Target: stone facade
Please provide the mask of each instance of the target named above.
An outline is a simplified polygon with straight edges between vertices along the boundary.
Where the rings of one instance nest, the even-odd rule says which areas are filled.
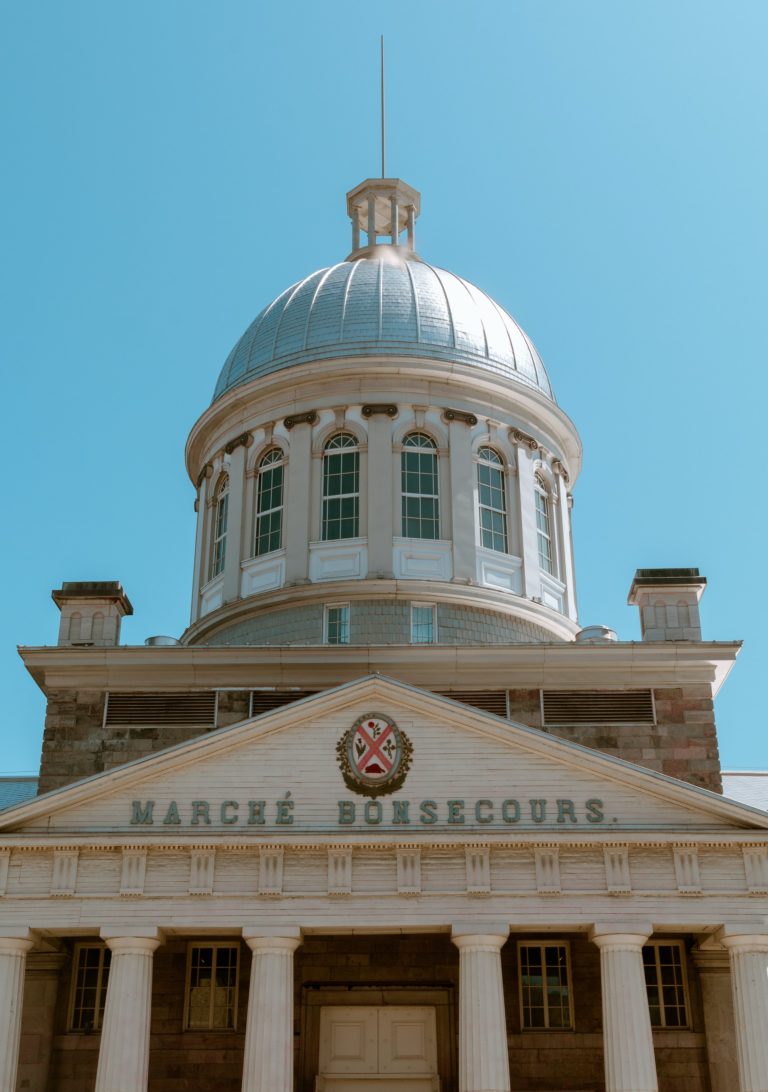
[[[711,690],[706,685],[654,689],[656,724],[555,725],[543,728],[550,734],[576,742],[716,792],[722,791],[718,750]],[[195,737],[200,729],[176,725],[123,725],[104,728],[105,692],[57,689],[49,695],[40,777],[40,792],[45,792]],[[509,719],[536,728],[542,729],[540,690],[518,688],[509,691]],[[250,705],[250,691],[225,689],[218,692],[216,727],[224,727],[248,718]],[[338,685],[340,678],[329,677],[326,686]],[[434,689],[449,690],[446,685]]]
[[[551,725],[543,728],[550,734],[587,746],[716,792],[723,792],[711,689],[706,686],[654,688],[655,724],[631,724]],[[509,692],[509,714],[511,719],[533,727],[542,728],[540,691],[516,689]]]

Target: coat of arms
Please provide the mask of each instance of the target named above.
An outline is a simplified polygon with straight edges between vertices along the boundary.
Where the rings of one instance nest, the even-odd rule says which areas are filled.
[[[372,797],[390,794],[397,791],[402,787],[409,769],[413,747],[406,734],[400,730],[391,718],[379,713],[371,713],[358,719],[337,743],[337,757],[344,780],[348,788],[357,793]]]

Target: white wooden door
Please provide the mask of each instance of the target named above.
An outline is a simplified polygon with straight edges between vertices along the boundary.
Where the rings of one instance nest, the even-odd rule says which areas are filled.
[[[434,1008],[429,1006],[329,1006],[322,1008],[320,1018],[319,1072],[316,1083],[316,1092],[440,1092],[437,1072],[436,1023]]]

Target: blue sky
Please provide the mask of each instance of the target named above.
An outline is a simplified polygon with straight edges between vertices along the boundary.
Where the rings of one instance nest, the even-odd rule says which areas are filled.
[[[472,0],[390,0],[386,5],[230,0],[133,0],[129,5],[91,0],[5,0],[0,11],[1,136],[6,166],[0,179],[4,481],[5,517],[0,663],[5,719],[0,770],[36,771],[45,703],[15,654],[15,644],[55,644],[58,614],[48,594],[64,580],[120,579],[136,608],[122,635],[131,644],[157,633],[180,634],[188,621],[194,525],[193,494],[181,458],[187,432],[208,403],[227,352],[257,312],[288,284],[348,253],[344,192],[378,169],[378,34],[387,35],[389,168],[423,192],[418,239],[421,255],[474,281],[507,308],[537,342],[562,405],[580,429],[586,453],[574,511],[580,621],[612,625],[627,641],[639,637],[637,613],[625,599],[636,566],[698,565],[710,581],[702,606],[705,638],[746,640],[736,667],[716,703],[722,758],[729,768],[768,768],[768,735],[761,715],[766,657],[764,448],[768,157],[766,153],[768,5],[761,0]]]

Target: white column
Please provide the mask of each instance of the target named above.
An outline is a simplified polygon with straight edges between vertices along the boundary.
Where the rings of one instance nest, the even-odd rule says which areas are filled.
[[[243,935],[253,954],[246,1026],[242,1092],[293,1092],[293,953],[301,942],[298,930],[286,929],[286,934],[296,935],[267,936],[245,929]]]
[[[465,422],[453,420],[449,425],[450,489],[451,497],[451,529],[453,560],[453,578],[462,581],[477,581],[476,565],[474,494],[474,478],[471,451],[471,427]]]
[[[737,935],[731,928],[725,927],[717,937],[728,950],[730,961],[734,1008],[740,1092],[768,1092],[768,934],[761,933]]]
[[[370,577],[393,578],[393,550],[394,516],[392,480],[393,476],[392,421],[386,414],[373,414],[368,421],[368,515],[367,528],[368,550],[368,572]]]
[[[575,621],[577,617],[574,571],[572,548],[572,540],[570,530],[570,510],[568,500],[567,487],[562,473],[558,472],[556,477],[557,489],[557,501],[554,514],[557,521],[561,564],[560,569],[560,577],[565,586],[565,615]]]
[[[146,1092],[148,1081],[153,955],[162,940],[158,930],[148,930],[142,935],[113,934],[102,930],[102,937],[112,952],[101,1038],[95,1092]]]
[[[191,624],[196,621],[200,613],[200,588],[205,579],[205,550],[204,552],[206,518],[208,513],[207,492],[208,477],[204,474],[198,491],[197,506],[197,523],[196,527],[191,612]]]
[[[523,595],[530,600],[541,596],[541,583],[538,554],[538,542],[534,493],[535,487],[533,460],[535,456],[525,444],[518,444],[516,449],[517,467],[518,505],[520,524],[521,548],[523,566]]]
[[[286,583],[307,582],[308,570],[310,527],[310,485],[313,478],[311,449],[312,427],[308,422],[296,423],[291,432],[290,450],[287,471],[284,539],[286,551]]]
[[[471,933],[455,927],[451,937],[460,954],[459,1013],[459,1092],[510,1092],[509,1058],[500,952],[507,939],[508,929],[486,933]]]
[[[601,964],[604,1059],[607,1092],[657,1092],[658,1087],[650,1017],[641,951],[651,931],[650,924],[641,931],[616,931],[621,927],[596,925],[591,932],[591,939],[600,949]]]
[[[228,473],[229,477],[229,494],[227,514],[227,529],[224,564],[223,603],[232,602],[240,597],[240,579],[243,548],[243,510],[245,479],[245,466],[247,450],[245,444],[239,444],[231,453]]]
[[[733,1092],[733,1059],[737,1056],[736,1037],[733,1007],[733,996],[728,951],[724,948],[709,947],[712,942],[708,939],[706,948],[700,947],[692,952],[697,969],[702,1000],[708,1069],[710,1078],[711,1092]]]
[[[0,1092],[15,1092],[18,1066],[25,969],[27,953],[35,942],[28,930],[20,930],[16,936],[0,936]]]

